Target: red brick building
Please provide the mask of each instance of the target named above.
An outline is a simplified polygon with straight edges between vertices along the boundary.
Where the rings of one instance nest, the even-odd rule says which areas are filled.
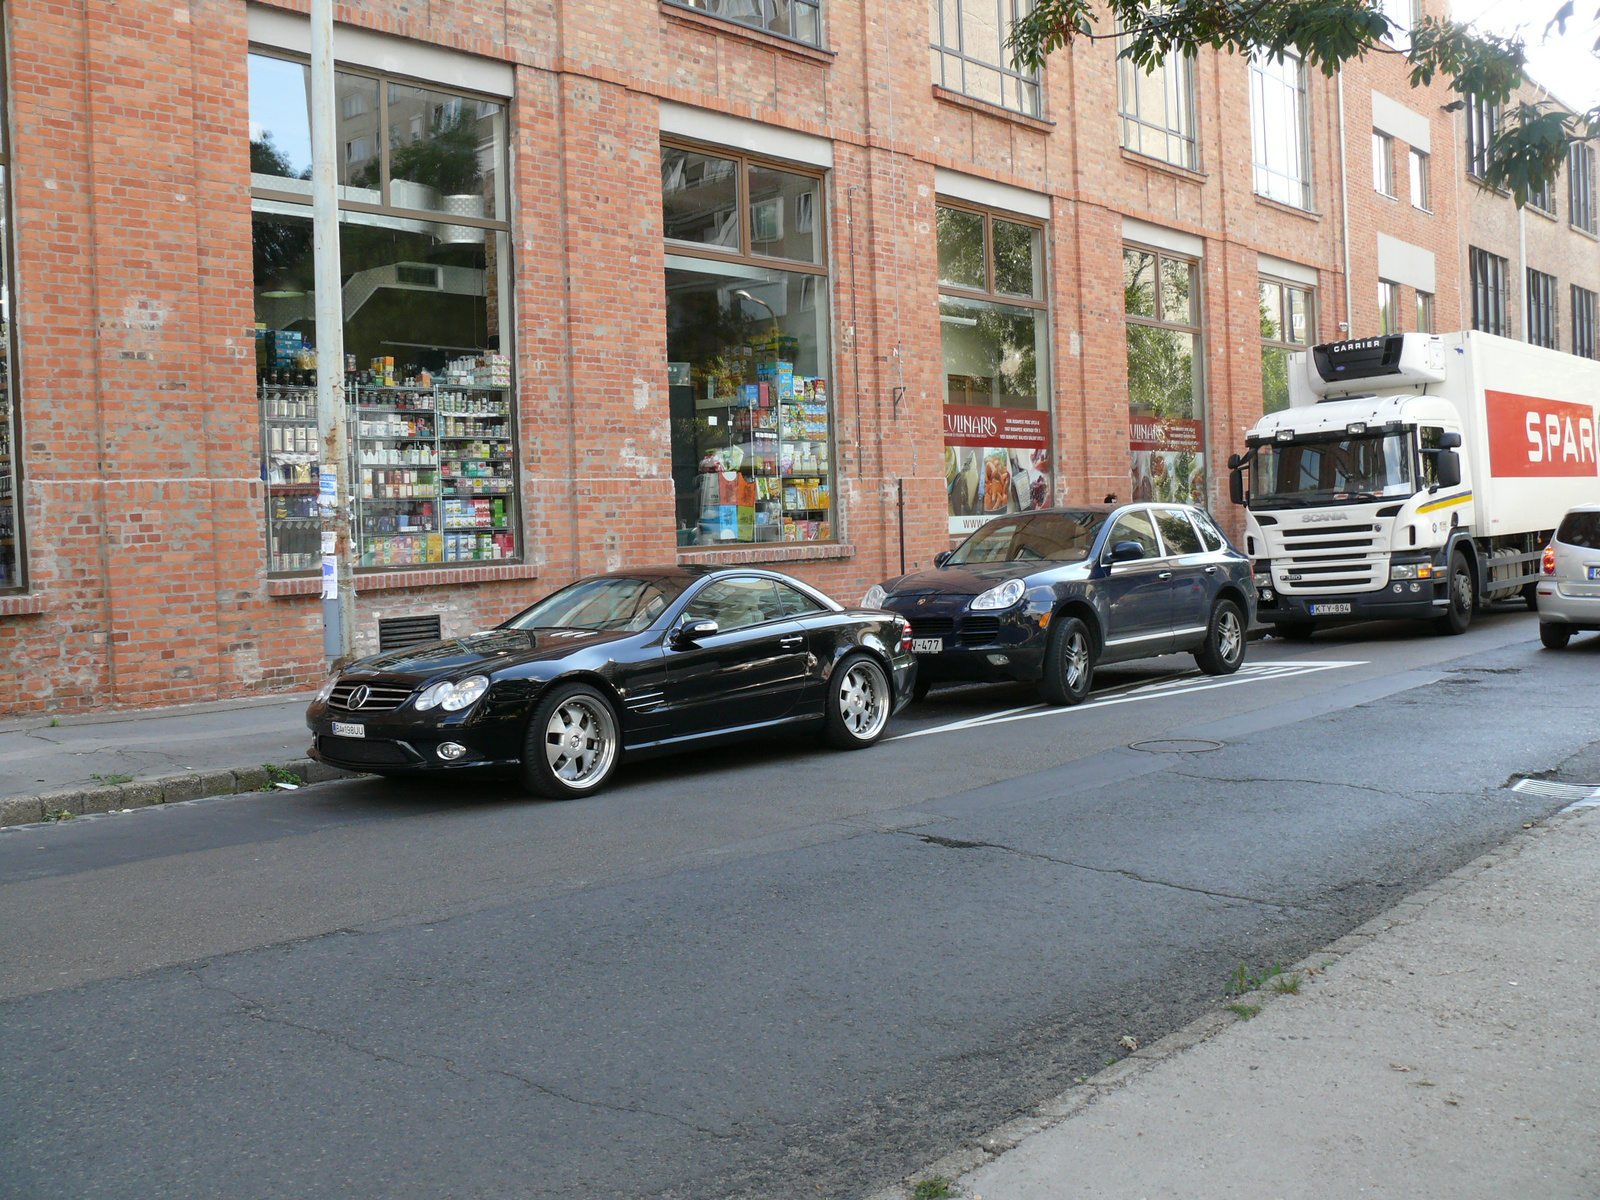
[[[316,447],[306,385],[315,366],[348,369],[358,539],[358,637],[374,649],[386,620],[438,618],[445,636],[487,626],[583,572],[660,562],[762,562],[792,571],[846,598],[931,556],[988,513],[1135,493],[1226,506],[1217,469],[1266,405],[1282,402],[1282,357],[1295,347],[1373,328],[1381,273],[1413,294],[1431,279],[1438,328],[1462,324],[1455,153],[1435,155],[1429,205],[1376,197],[1368,175],[1371,132],[1453,145],[1442,96],[1409,91],[1395,63],[1372,60],[1335,81],[1287,63],[1206,55],[1146,77],[1128,69],[1105,40],[1059,53],[1037,80],[1010,69],[999,43],[1010,0],[948,0],[937,10],[861,0],[615,0],[609,3],[365,3],[336,9],[346,364],[315,363],[311,311],[305,10],[236,0],[2,0],[8,57],[3,168],[9,185],[7,414],[0,426],[0,708],[58,710],[200,701],[306,685],[320,673],[320,612],[312,573]]]

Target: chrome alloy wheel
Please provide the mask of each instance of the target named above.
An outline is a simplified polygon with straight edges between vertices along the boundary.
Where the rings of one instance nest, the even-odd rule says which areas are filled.
[[[604,780],[617,753],[617,732],[611,713],[585,696],[575,695],[559,705],[550,716],[545,735],[547,761],[552,774],[570,788],[581,789],[593,786]]]
[[[1084,686],[1086,678],[1090,670],[1090,650],[1087,636],[1081,629],[1072,633],[1065,647],[1066,669],[1066,682],[1068,690],[1075,693]]]
[[[838,701],[839,715],[844,726],[853,737],[865,741],[874,738],[888,720],[890,703],[886,678],[881,669],[866,661],[859,661],[852,664],[838,683]]]
[[[1236,612],[1228,607],[1221,613],[1218,629],[1218,651],[1224,661],[1230,663],[1236,660],[1241,652],[1243,637],[1240,620]]]

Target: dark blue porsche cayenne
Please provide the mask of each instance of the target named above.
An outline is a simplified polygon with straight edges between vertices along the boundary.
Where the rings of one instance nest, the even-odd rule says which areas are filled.
[[[1171,653],[1192,653],[1202,671],[1220,675],[1235,672],[1243,661],[1255,597],[1250,560],[1233,548],[1205,511],[1184,504],[1136,503],[1123,505],[1088,505],[1005,515],[982,525],[958,549],[939,556],[937,567],[886,581],[868,591],[862,605],[888,609],[909,618],[918,666],[918,699],[930,684],[945,681],[1036,681],[1043,699],[1052,704],[1079,704],[1089,693],[1096,665]]]

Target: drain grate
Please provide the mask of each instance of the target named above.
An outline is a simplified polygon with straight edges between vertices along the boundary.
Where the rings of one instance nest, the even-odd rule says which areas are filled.
[[[1129,749],[1149,753],[1170,754],[1196,752],[1208,752],[1223,749],[1225,743],[1203,739],[1172,738],[1144,740],[1130,744]]]
[[[1567,801],[1572,805],[1581,807],[1600,806],[1600,786],[1572,784],[1547,780],[1524,778],[1513,784],[1510,790],[1520,793]]]

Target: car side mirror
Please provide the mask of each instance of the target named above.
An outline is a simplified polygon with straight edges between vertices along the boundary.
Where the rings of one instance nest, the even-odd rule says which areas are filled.
[[[1459,455],[1452,449],[1444,449],[1437,452],[1436,461],[1436,473],[1441,487],[1453,488],[1461,484],[1461,467]]]
[[[1230,470],[1229,479],[1229,498],[1234,505],[1243,506],[1246,502],[1246,495],[1242,470],[1236,467]]]
[[[1144,548],[1139,542],[1130,540],[1117,543],[1112,547],[1110,562],[1113,564],[1141,559],[1145,557]]]
[[[941,567],[953,556],[953,551],[945,550],[936,554],[934,558],[934,563],[935,567]]]
[[[718,622],[710,620],[689,621],[677,628],[673,636],[673,644],[679,646],[691,646],[703,639],[715,635],[719,630]]]

